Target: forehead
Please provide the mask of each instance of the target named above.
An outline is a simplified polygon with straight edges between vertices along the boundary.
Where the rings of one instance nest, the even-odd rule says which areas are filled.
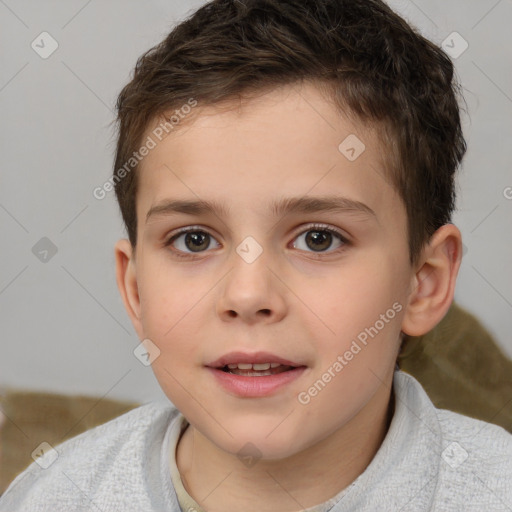
[[[332,102],[314,84],[306,83],[300,85],[284,86],[244,101],[232,100],[219,105],[198,106],[160,141],[155,140],[156,146],[144,159],[139,167],[138,218],[145,217],[150,209],[170,196],[176,198],[238,203],[243,206],[249,190],[254,201],[253,207],[261,208],[284,196],[331,195],[335,192],[366,204],[373,210],[391,209],[397,199],[391,186],[385,177],[382,145],[374,129],[341,115]],[[161,120],[155,120],[148,128],[145,137],[152,137]]]

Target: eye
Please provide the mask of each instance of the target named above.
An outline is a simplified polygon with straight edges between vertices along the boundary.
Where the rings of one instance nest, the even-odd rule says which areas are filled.
[[[293,240],[299,240],[305,235],[304,242],[298,244],[294,242],[293,247],[308,252],[318,253],[317,254],[326,252],[331,253],[336,252],[335,250],[327,251],[337,239],[338,243],[334,249],[342,248],[350,243],[340,232],[325,225],[316,224],[302,231]],[[176,257],[181,258],[193,258],[195,254],[204,252],[211,247],[212,243],[215,239],[206,231],[197,226],[191,226],[181,230],[169,238],[165,243],[165,247],[174,246],[173,252]],[[220,246],[216,241],[218,247]]]
[[[182,230],[170,238],[165,244],[166,247],[173,245],[178,249],[174,251],[175,255],[178,257],[184,258],[193,257],[193,253],[198,253],[203,252],[210,247],[213,237],[207,232],[195,227],[191,227]]]
[[[314,225],[309,227],[306,231],[302,231],[295,239],[300,241],[303,237],[304,242],[301,244],[294,243],[292,247],[307,251],[308,249],[312,249],[314,253],[321,253],[326,252],[333,243],[333,238],[338,240],[338,244],[334,249],[342,247],[348,244],[348,240],[336,230],[323,225]],[[329,253],[336,252],[333,250],[329,251]]]

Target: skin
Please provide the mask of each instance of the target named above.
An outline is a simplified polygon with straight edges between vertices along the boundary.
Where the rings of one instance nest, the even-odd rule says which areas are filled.
[[[280,88],[243,102],[233,101],[228,108],[198,106],[193,118],[158,144],[141,163],[137,200],[138,240],[135,251],[126,239],[116,243],[117,283],[139,339],[149,338],[161,351],[152,368],[164,392],[191,423],[177,444],[176,459],[185,489],[206,510],[297,511],[326,501],[354,481],[370,463],[386,435],[393,412],[392,380],[402,332],[417,336],[428,332],[442,319],[451,304],[461,257],[461,234],[453,224],[442,226],[425,246],[417,266],[409,263],[406,211],[402,201],[386,178],[380,155],[386,153],[373,130],[339,115],[314,82]],[[204,365],[231,351],[267,351],[308,366],[300,377],[271,396],[262,398],[240,398],[222,389]],[[334,195],[362,202],[374,211],[375,216],[357,211],[273,214],[268,202],[285,197]],[[298,402],[299,393],[308,390],[351,344],[357,335],[374,324],[397,302],[402,308],[307,405]],[[230,214],[155,214],[146,219],[149,209],[169,199],[195,199],[225,201]],[[306,239],[317,222],[339,231],[347,244],[333,236],[323,252]],[[184,235],[165,245],[180,227],[195,226],[211,236],[198,253]],[[337,148],[349,134],[355,134],[367,147],[355,161],[349,161]],[[262,254],[249,265],[235,250],[250,235],[262,247]],[[252,467],[245,466],[236,454],[250,441],[262,455]],[[182,260],[175,255],[181,251],[191,258]]]

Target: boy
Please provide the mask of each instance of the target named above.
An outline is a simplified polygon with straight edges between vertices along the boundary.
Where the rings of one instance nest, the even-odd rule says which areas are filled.
[[[451,304],[461,257],[461,234],[449,219],[454,206],[454,173],[465,152],[451,63],[441,50],[416,33],[379,0],[217,0],[203,6],[156,47],[140,58],[132,80],[117,99],[120,127],[113,182],[130,239],[116,243],[117,282],[127,310],[159,382],[172,404],[148,404],[56,447],[60,457],[45,471],[34,464],[15,480],[0,503],[0,510],[197,511],[491,511],[512,510],[512,437],[500,427],[435,408],[417,381],[394,367],[403,335],[424,335],[442,319]]]

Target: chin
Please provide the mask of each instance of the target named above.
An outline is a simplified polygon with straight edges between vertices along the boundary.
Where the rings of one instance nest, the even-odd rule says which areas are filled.
[[[254,459],[271,460],[282,460],[294,455],[303,448],[300,447],[306,444],[302,437],[305,433],[301,432],[291,431],[285,427],[276,427],[280,423],[275,421],[270,429],[267,422],[261,423],[253,422],[249,425],[241,426],[226,425],[226,429],[231,433],[233,437],[225,436],[218,445],[225,451],[242,459],[245,457],[254,457]]]

